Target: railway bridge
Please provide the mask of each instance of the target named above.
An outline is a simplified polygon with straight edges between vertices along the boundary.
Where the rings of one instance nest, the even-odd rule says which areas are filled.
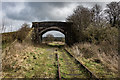
[[[54,30],[59,31],[65,35],[65,43],[68,45],[70,45],[74,43],[74,38],[75,40],[72,30],[72,24],[74,23],[70,22],[64,22],[50,21],[47,21],[43,22],[32,22],[32,28],[34,28],[34,35],[32,39],[33,39],[34,43],[38,43],[37,44],[42,42],[42,35],[48,31]]]

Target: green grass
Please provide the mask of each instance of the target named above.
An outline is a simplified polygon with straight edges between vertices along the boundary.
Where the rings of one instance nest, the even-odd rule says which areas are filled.
[[[93,72],[99,77],[102,78],[102,77],[109,78],[113,78],[118,76],[116,74],[109,71],[103,64],[94,62],[94,61],[87,59],[86,60],[83,56],[81,59],[80,57],[80,61],[89,69]]]
[[[82,57],[78,56],[80,57],[75,56],[75,58],[83,64],[92,72],[98,77],[101,78],[114,78],[118,77],[118,74],[116,74],[112,72],[106,67],[104,67],[106,66],[101,63],[102,62],[98,63],[93,60],[94,59],[84,58],[86,57]],[[68,48],[67,49],[73,56],[74,54],[72,53],[72,49]]]
[[[49,43],[48,44],[48,45],[53,46],[63,46],[65,44],[63,43],[59,43],[55,42],[51,42]]]
[[[57,69],[56,64],[55,53],[52,51],[46,50],[49,48],[43,47],[44,48],[38,47],[34,47],[33,50],[35,51],[32,51],[21,53],[21,57],[23,57],[20,59],[24,59],[24,61],[20,63],[13,61],[12,66],[17,66],[17,65],[21,66],[20,65],[22,66],[21,69],[20,69],[15,72],[13,72],[17,69],[16,68],[9,70],[11,71],[6,71],[6,75],[7,73],[6,77],[12,77],[12,76],[16,77],[20,77],[20,76],[28,78],[36,77],[43,78],[56,78]],[[11,73],[12,71],[12,75]]]
[[[62,48],[53,47],[48,46],[44,46],[40,47],[33,47],[28,51],[25,50],[24,52],[17,52],[18,55],[20,55],[19,59],[15,60],[16,59],[11,59],[12,63],[10,64],[15,67],[7,70],[3,73],[7,74],[3,77],[9,78],[7,77],[14,77],[21,78],[19,77],[26,78],[24,77],[30,78],[34,77],[45,78],[56,78],[57,74],[57,63],[55,54],[58,53],[59,57],[60,67],[61,77],[66,78],[75,78],[73,77],[80,78],[84,78],[89,77],[89,75],[85,73],[84,69],[80,68],[79,67],[78,69],[79,65],[75,63],[75,59],[70,57]],[[79,60],[89,69],[93,72],[98,76],[101,77],[112,78],[116,76],[117,75],[106,70],[105,67],[100,63],[96,63],[96,62],[89,59],[83,57],[79,59],[77,60]],[[81,74],[79,75],[72,76],[68,74],[70,74]],[[22,62],[18,62],[21,60],[23,60]],[[58,49],[57,50],[57,51],[54,50]],[[15,58],[14,56],[13,58]]]
[[[90,76],[84,72],[86,71],[81,67],[80,69],[79,64],[77,64],[75,63],[75,59],[70,57],[64,50],[60,50],[59,53],[59,57],[60,67],[61,77],[66,78],[86,78]]]
[[[12,43],[10,42],[8,43],[2,43],[2,49],[4,49]]]

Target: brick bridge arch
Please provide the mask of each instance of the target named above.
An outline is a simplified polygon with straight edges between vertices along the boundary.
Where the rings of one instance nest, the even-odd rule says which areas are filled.
[[[38,43],[37,44],[42,42],[42,35],[48,31],[54,30],[59,31],[65,35],[65,42],[68,46],[69,45],[73,44],[74,40],[73,41],[74,37],[73,39],[74,35],[72,33],[72,28],[71,30],[72,23],[70,22],[57,22],[53,21],[55,22],[51,21],[49,22],[32,22],[32,28],[34,28],[34,34],[33,38],[32,38],[34,43]]]

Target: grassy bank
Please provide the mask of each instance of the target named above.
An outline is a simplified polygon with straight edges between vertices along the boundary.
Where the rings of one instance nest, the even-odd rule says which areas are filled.
[[[2,37],[2,47],[3,49],[10,45],[10,44],[16,40],[20,42],[21,42],[25,39],[29,32],[30,32],[31,28],[24,26],[17,31],[13,32],[1,33]]]
[[[105,46],[98,45],[87,43],[80,43],[78,44],[77,44],[68,49],[74,57],[82,63],[98,76],[100,78],[114,78],[118,77],[118,54],[116,49],[111,46],[110,48],[108,45],[106,49],[105,47]],[[108,51],[107,49],[108,47],[109,49]],[[106,51],[108,52],[105,52]]]
[[[2,54],[3,54],[3,71],[2,76],[6,78],[33,78],[37,77],[42,78],[56,78],[57,68],[55,56],[54,52],[54,48],[51,48],[47,46],[48,47],[44,46],[40,47],[41,46],[37,47],[28,45],[26,45],[19,43],[14,43],[16,44],[12,46],[5,50],[4,50]]]

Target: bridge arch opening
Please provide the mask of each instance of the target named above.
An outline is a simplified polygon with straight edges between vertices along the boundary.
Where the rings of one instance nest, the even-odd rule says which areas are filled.
[[[65,45],[65,33],[64,35],[63,31],[54,29],[49,29],[51,30],[47,30],[42,33],[42,35],[41,42],[44,43],[54,45]]]

